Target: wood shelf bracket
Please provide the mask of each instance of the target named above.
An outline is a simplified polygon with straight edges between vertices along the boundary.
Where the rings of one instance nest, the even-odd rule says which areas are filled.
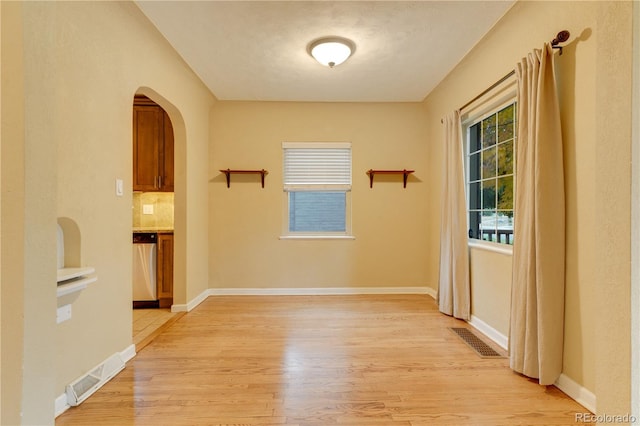
[[[405,169],[401,170],[377,170],[371,169],[366,172],[369,176],[370,184],[370,188],[372,188],[375,174],[403,174],[403,188],[406,188],[407,180],[410,174],[416,172],[413,170],[409,170]]]
[[[263,189],[264,187],[265,177],[268,173],[268,171],[264,169],[258,170],[247,170],[221,169],[220,172],[224,173],[226,177],[226,181],[228,189],[230,186],[230,180],[231,174],[261,174],[261,184]]]

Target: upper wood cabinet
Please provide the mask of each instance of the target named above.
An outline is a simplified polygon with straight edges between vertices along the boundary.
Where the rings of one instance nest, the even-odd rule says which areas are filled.
[[[163,109],[148,98],[137,95],[134,99],[133,114],[133,191],[153,191],[174,192],[174,136],[171,122],[167,114]]]

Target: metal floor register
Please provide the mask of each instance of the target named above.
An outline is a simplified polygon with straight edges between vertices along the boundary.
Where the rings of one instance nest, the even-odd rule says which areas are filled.
[[[496,351],[483,341],[474,334],[470,329],[464,328],[460,328],[450,327],[450,329],[456,334],[482,358],[506,358]]]

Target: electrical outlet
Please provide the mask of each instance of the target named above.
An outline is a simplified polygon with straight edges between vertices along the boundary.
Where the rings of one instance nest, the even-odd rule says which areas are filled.
[[[152,204],[143,204],[143,214],[147,215],[151,215],[154,214],[154,205]]]

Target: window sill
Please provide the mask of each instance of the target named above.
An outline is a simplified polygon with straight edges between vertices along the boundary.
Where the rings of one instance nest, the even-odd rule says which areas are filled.
[[[281,240],[355,240],[355,236],[345,235],[285,235],[278,238]]]
[[[513,253],[513,246],[505,244],[500,244],[486,241],[474,240],[468,240],[468,247],[482,250],[487,251],[498,253],[511,256]]]

